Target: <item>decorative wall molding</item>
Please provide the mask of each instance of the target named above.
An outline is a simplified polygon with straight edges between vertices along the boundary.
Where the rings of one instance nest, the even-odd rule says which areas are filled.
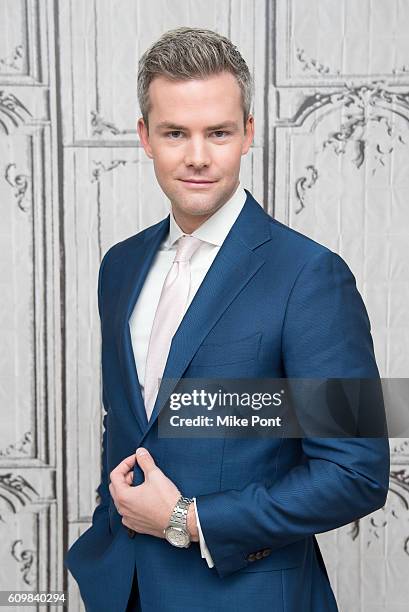
[[[370,150],[373,151],[374,166],[371,171],[373,176],[379,166],[385,166],[385,157],[391,155],[398,143],[403,145],[407,144],[399,130],[395,129],[388,115],[395,114],[409,124],[409,91],[403,92],[394,92],[385,88],[383,82],[375,82],[357,86],[345,84],[344,90],[327,93],[316,93],[306,98],[292,119],[292,123],[297,126],[303,125],[314,114],[310,129],[315,132],[320,122],[324,121],[329,113],[342,110],[345,115],[338,130],[330,132],[317,148],[314,164],[307,165],[306,170],[309,175],[298,178],[295,184],[295,193],[300,206],[294,213],[299,214],[305,207],[306,191],[316,184],[319,174],[325,175],[325,171],[317,168],[320,154],[330,148],[337,156],[346,154],[348,145],[352,146],[353,152],[351,161],[357,169],[361,168]],[[383,141],[371,142],[367,135],[368,125],[373,122],[383,127]]]
[[[396,456],[397,460],[400,461],[405,457],[403,456],[407,456],[409,462],[409,439],[403,439],[398,442],[393,442],[392,440],[391,451],[392,457]]]
[[[390,491],[394,493],[399,499],[405,510],[409,510],[409,467],[405,467],[398,469],[391,469],[390,474]]]
[[[91,132],[93,136],[100,136],[107,132],[108,132],[114,135],[118,135],[127,133],[127,130],[121,130],[118,128],[111,122],[104,120],[103,118],[97,111],[91,110]]]
[[[316,120],[312,127],[316,128],[318,123],[325,118],[326,113],[341,107],[350,109],[350,113],[355,110],[358,116],[365,125],[370,121],[379,121],[379,110],[383,109],[401,116],[405,121],[409,123],[409,91],[393,91],[385,87],[385,81],[381,80],[357,85],[352,82],[345,82],[343,88],[328,92],[316,92],[306,97],[291,119],[285,121],[285,125],[302,126],[312,114],[316,114]],[[284,125],[282,119],[278,125]]]
[[[351,528],[348,534],[354,542],[361,533],[361,527],[362,521],[368,520],[369,524],[365,545],[367,549],[373,544],[375,540],[379,540],[381,536],[381,532],[385,530],[391,521],[401,519],[403,526],[405,518],[408,522],[409,516],[409,468],[406,467],[398,469],[391,469],[390,476],[389,493],[387,502],[383,508],[368,518],[358,519],[351,524]],[[405,553],[409,556],[409,535],[403,535],[402,548]]]
[[[23,201],[25,197],[30,181],[30,177],[25,174],[16,174],[14,169],[16,168],[16,163],[11,163],[6,166],[4,175],[5,179],[10,186],[14,188],[14,197],[16,198],[18,206],[23,212],[27,212],[29,206],[28,204],[24,205]]]
[[[400,520],[403,525],[408,522],[409,516],[409,472],[401,469],[398,473],[398,479],[402,478],[403,472],[405,481],[403,488],[403,492],[398,490],[395,485],[396,481],[394,472],[391,472],[391,484],[389,488],[390,493],[394,493],[396,497],[389,495],[386,505],[368,518],[358,519],[351,524],[351,528],[348,534],[354,542],[361,533],[361,526],[363,521],[368,521],[368,528],[366,532],[365,548],[369,549],[375,542],[381,538],[381,533],[386,530],[391,521]],[[405,554],[409,556],[409,535],[402,535],[402,549]]]
[[[26,455],[30,453],[32,441],[32,432],[28,431],[16,442],[9,445],[3,449],[0,449],[0,458],[6,458],[13,457],[21,455]]]
[[[3,58],[0,58],[0,67],[10,68],[15,71],[20,72],[22,67],[22,61],[24,48],[22,44],[18,44],[15,48],[13,52],[7,57]]]
[[[325,65],[321,63],[316,59],[308,57],[307,56],[303,48],[297,47],[296,50],[296,58],[302,66],[302,70],[309,72],[309,71],[317,73],[322,75],[333,74],[340,75],[342,71],[338,70],[334,71],[330,67]]]
[[[397,68],[392,69],[392,74],[398,76],[407,73],[409,73],[409,66],[405,64],[399,68],[395,69]]]
[[[101,177],[104,173],[112,171],[120,166],[124,166],[130,163],[138,163],[138,160],[130,161],[131,160],[117,159],[119,160],[114,160],[107,166],[102,162],[93,160],[94,168],[92,174],[91,182],[100,182]]]
[[[35,551],[30,549],[24,549],[22,540],[19,539],[13,542],[11,549],[11,554],[14,559],[21,565],[20,570],[22,574],[23,581],[29,586],[33,586],[36,582],[36,578],[33,574],[35,567],[34,563],[36,556]]]
[[[0,500],[4,501],[8,510],[15,514],[22,508],[25,507],[35,499],[39,495],[35,488],[21,475],[15,475],[11,472],[0,474]],[[0,521],[4,520],[0,514]]]
[[[298,200],[300,204],[299,208],[295,210],[295,214],[299,214],[305,207],[304,203],[306,196],[306,191],[310,189],[314,186],[317,181],[318,177],[318,172],[314,165],[307,165],[306,171],[309,176],[304,176],[297,179],[295,187],[296,195]]]
[[[15,95],[0,89],[0,127],[6,135],[10,134],[12,129],[15,129],[26,123],[27,116],[32,117],[31,113]]]

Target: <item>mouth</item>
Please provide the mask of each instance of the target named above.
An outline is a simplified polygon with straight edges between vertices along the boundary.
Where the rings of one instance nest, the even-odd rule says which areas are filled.
[[[204,180],[196,179],[179,179],[182,183],[188,187],[198,188],[203,187],[209,187],[215,183],[216,183],[216,181],[212,181],[203,179]]]

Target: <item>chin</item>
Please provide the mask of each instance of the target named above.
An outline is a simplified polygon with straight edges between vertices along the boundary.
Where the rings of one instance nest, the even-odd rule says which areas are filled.
[[[200,201],[198,197],[196,202],[190,202],[184,207],[186,211],[194,215],[202,215],[214,213],[220,206],[220,202],[218,198],[213,198],[206,200],[201,200]]]
[[[200,198],[201,194],[191,194],[195,196],[187,200],[186,197],[178,198],[174,200],[177,204],[177,207],[182,213],[197,216],[209,214],[213,212],[218,208],[217,204],[218,200],[213,197],[205,198],[201,197]]]
[[[202,206],[198,205],[194,207],[190,205],[191,206],[178,206],[179,209],[184,215],[199,216],[207,215],[215,211],[215,208],[212,206]]]

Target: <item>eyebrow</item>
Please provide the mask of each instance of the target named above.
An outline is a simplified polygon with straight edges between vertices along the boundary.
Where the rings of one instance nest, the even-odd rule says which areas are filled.
[[[225,122],[212,126],[208,126],[206,129],[210,131],[214,131],[219,130],[226,128],[237,128],[237,123],[233,121],[225,121]],[[156,127],[156,129],[160,129],[181,130],[188,130],[188,128],[184,126],[168,122],[160,122]]]

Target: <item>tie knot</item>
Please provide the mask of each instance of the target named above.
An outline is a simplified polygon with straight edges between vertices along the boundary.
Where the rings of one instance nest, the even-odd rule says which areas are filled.
[[[195,252],[203,241],[196,237],[191,235],[182,235],[178,240],[177,250],[176,255],[174,261],[176,262],[185,261],[189,261]]]

